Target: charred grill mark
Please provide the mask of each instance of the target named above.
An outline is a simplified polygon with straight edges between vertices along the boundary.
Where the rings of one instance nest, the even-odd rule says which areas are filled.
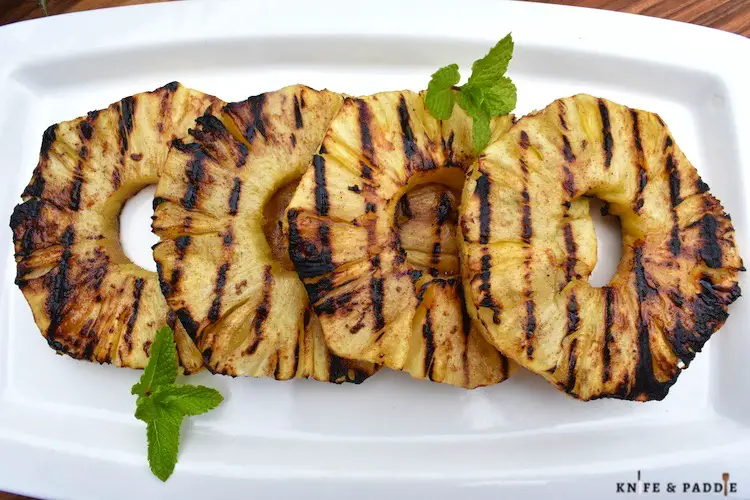
[[[408,194],[404,194],[399,201],[399,207],[403,215],[408,218],[412,218],[413,214],[411,210]]]
[[[642,143],[638,113],[635,109],[630,109],[630,113],[632,121],[632,127],[633,139],[636,150],[636,156],[637,178],[638,182],[636,198],[633,207],[637,214],[643,206],[644,202],[643,194],[648,181],[648,177],[644,165],[644,153]]]
[[[87,141],[91,140],[93,136],[94,129],[92,125],[91,120],[85,119],[80,122],[79,127],[79,134],[82,140]]]
[[[569,282],[576,276],[575,269],[577,261],[577,244],[574,239],[571,226],[568,222],[563,228],[567,257],[565,265],[566,277],[566,281]]]
[[[669,249],[674,256],[680,255],[681,247],[681,242],[679,232],[679,226],[676,208],[682,201],[680,195],[681,182],[678,170],[671,152],[667,156],[665,166],[668,173],[671,205],[672,218],[673,222],[669,244]],[[671,140],[668,135],[667,140],[671,147]],[[668,148],[665,143],[665,150]]]
[[[218,320],[226,281],[226,276],[229,265],[228,263],[224,263],[219,268],[214,289],[215,297],[213,301],[208,314],[208,318],[211,322],[215,322]]]
[[[521,192],[523,203],[522,227],[521,238],[525,243],[529,244],[533,233],[532,228],[530,198],[528,190],[528,168],[524,160],[520,159],[521,167],[524,178],[524,187],[522,193]]]
[[[499,304],[495,300],[491,292],[491,286],[490,282],[491,274],[491,256],[486,254],[481,257],[481,271],[480,275],[481,283],[479,289],[482,293],[483,297],[479,305],[482,307],[489,308],[493,314],[493,323],[500,324],[500,315],[502,310]]]
[[[297,130],[303,128],[303,120],[301,112],[299,100],[296,94],[293,99],[294,103],[294,108],[295,126]]]
[[[348,190],[357,194],[359,194],[362,192],[360,187],[355,185],[351,186],[348,186],[347,188]]]
[[[316,186],[315,189],[315,204],[318,215],[327,217],[329,209],[329,201],[327,187],[326,183],[325,160],[323,156],[316,154],[313,158],[313,162]]]
[[[450,197],[445,191],[441,195],[438,206],[437,217],[437,222],[439,227],[443,225],[450,220],[450,218],[452,211],[452,205]]]
[[[167,198],[157,196],[153,198],[152,207],[154,211],[158,207],[163,203],[168,201]]]
[[[571,163],[577,159],[572,151],[571,145],[567,136],[563,134],[562,136],[563,142],[563,147],[562,151],[566,162]]]
[[[40,152],[40,157],[44,159],[48,159],[51,148],[56,139],[56,132],[58,128],[58,123],[50,126],[44,131],[42,141]]]
[[[568,166],[563,166],[563,172],[564,176],[563,181],[563,186],[567,194],[571,197],[575,195],[575,180],[571,170]],[[568,204],[571,202],[567,202]]]
[[[572,393],[575,388],[576,382],[577,349],[578,339],[574,338],[570,344],[570,349],[568,357],[568,372],[567,383],[565,389],[567,393]]]
[[[722,251],[717,236],[718,224],[716,219],[713,215],[707,214],[698,221],[701,244],[699,255],[709,268],[718,269],[722,267]]]
[[[419,154],[419,150],[415,140],[409,120],[409,111],[403,95],[401,95],[398,107],[398,113],[403,139],[403,146],[405,155],[407,160],[407,164],[411,164],[411,159]]]
[[[454,149],[455,133],[452,129],[446,142],[444,138],[442,139],[444,151],[445,149],[446,166],[450,166],[457,165],[456,156],[455,150]]]
[[[181,200],[182,206],[187,210],[191,210],[196,206],[198,199],[198,192],[205,175],[203,162],[206,156],[204,152],[200,150],[196,150],[191,160],[187,163],[185,172],[187,177],[188,183],[185,194]]]
[[[479,218],[480,225],[479,244],[486,244],[489,242],[490,230],[490,225],[491,207],[489,199],[490,184],[490,180],[485,172],[481,172],[480,176],[477,180],[474,194],[479,198]]]
[[[329,277],[325,277],[313,283],[305,283],[305,287],[311,304],[315,304],[327,295],[333,290],[334,286],[333,280]]]
[[[10,225],[13,232],[14,245],[18,249],[15,255],[24,257],[31,254],[34,249],[34,240],[37,232],[36,223],[40,216],[44,203],[40,199],[32,198],[16,206],[10,220]],[[17,244],[20,238],[20,245]]]
[[[186,308],[181,308],[175,312],[180,322],[185,329],[191,340],[195,341],[198,331],[200,325],[195,321],[193,319],[189,312]],[[204,359],[208,359],[205,356],[205,351],[204,354]],[[210,349],[209,351],[209,359],[210,357]]]
[[[673,140],[672,140],[671,136],[668,135],[665,140],[665,142],[663,148],[663,152],[666,152],[673,144]]]
[[[348,305],[355,297],[355,292],[348,292],[335,297],[331,297],[322,302],[318,305],[313,306],[314,312],[319,315],[326,315],[330,316],[334,315],[337,310]]]
[[[605,309],[604,326],[603,362],[603,367],[602,380],[604,384],[609,381],[611,377],[611,347],[614,340],[612,333],[612,329],[614,321],[614,289],[608,286],[604,288]]]
[[[365,205],[365,213],[372,213],[376,211],[378,209],[377,208],[376,204],[368,202],[366,202]]]
[[[653,369],[653,362],[650,343],[649,325],[642,305],[655,290],[649,285],[642,262],[643,246],[638,244],[634,249],[633,272],[635,276],[635,286],[637,294],[638,306],[638,359],[635,369],[635,378],[630,397],[635,399],[642,397],[659,400],[663,399],[674,381],[660,382],[656,379]]]
[[[70,267],[72,256],[71,248],[75,240],[75,235],[74,228],[72,225],[67,227],[61,239],[61,243],[63,251],[55,273],[50,280],[46,283],[48,287],[48,295],[45,305],[50,319],[50,323],[47,329],[47,340],[49,345],[57,350],[62,350],[63,346],[54,339],[62,322],[65,308],[69,299],[72,295],[73,288],[73,284],[69,282]]]
[[[133,129],[133,119],[135,99],[133,96],[124,98],[120,102],[120,114],[118,122],[118,127],[120,138],[120,150],[123,157],[126,153],[129,146],[129,136]]]
[[[607,170],[611,165],[613,154],[613,140],[611,132],[611,126],[609,112],[606,104],[603,99],[598,99],[598,106],[601,117],[602,123],[603,146],[604,158],[604,166]]]
[[[432,249],[430,262],[432,266],[429,270],[430,274],[434,277],[436,277],[440,274],[437,267],[440,262],[441,246],[440,242],[434,242]],[[438,238],[439,236],[439,229],[438,227]]]
[[[374,151],[370,126],[372,119],[372,115],[371,111],[364,100],[360,99],[357,99],[358,113],[358,118],[360,130],[360,138],[363,156],[367,159],[369,163],[373,165],[375,164]]]
[[[329,364],[328,368],[329,372],[329,382],[334,383],[340,383],[346,381],[348,374],[348,367],[345,360],[331,353],[329,359]]]
[[[563,101],[559,100],[557,101],[558,107],[558,116],[561,127],[565,130],[569,130],[568,129],[567,123],[565,117],[566,111],[566,107]]]
[[[694,344],[698,351],[714,332],[721,327],[728,317],[727,306],[736,300],[742,294],[736,282],[728,289],[714,285],[709,275],[703,274],[698,281],[699,291],[694,297],[691,305],[694,316],[694,328],[696,336]]]
[[[37,197],[41,197],[44,191],[45,187],[45,181],[41,170],[38,165],[34,170],[33,175],[32,181],[24,190],[21,197],[28,197],[26,196]]]
[[[567,321],[566,336],[574,333],[578,330],[580,322],[579,313],[579,307],[576,295],[572,293],[568,301],[567,308]]]
[[[297,144],[297,141],[296,136],[293,132],[291,135],[290,133],[290,141],[292,148],[295,148]]]
[[[427,309],[423,326],[422,332],[425,345],[424,366],[424,372],[426,377],[432,380],[432,373],[434,353],[435,349],[434,336],[432,329],[432,319],[431,310]]]
[[[680,196],[681,182],[678,170],[672,154],[671,153],[666,156],[666,167],[669,177],[670,200],[673,208],[676,208],[682,201]]]
[[[163,272],[163,268],[160,262],[156,262],[157,273],[161,292],[164,297],[169,297],[171,294],[171,284],[167,281],[165,276]],[[174,314],[170,309],[169,313]],[[174,326],[168,325],[172,328]]]
[[[375,331],[381,331],[385,326],[385,320],[383,315],[384,303],[384,282],[383,278],[376,278],[374,274],[380,271],[380,257],[376,256],[371,259],[371,269],[372,275],[370,279],[370,293],[374,316],[375,317],[374,326]]]
[[[238,210],[238,205],[241,191],[242,183],[239,177],[235,177],[233,187],[228,200],[229,207],[229,211],[230,215],[236,215]]]
[[[119,168],[115,167],[114,166],[112,173],[112,184],[115,190],[119,189],[121,185],[121,176]]]
[[[229,228],[223,236],[223,246],[226,248],[230,248],[233,242],[233,233],[231,228]]]
[[[248,142],[252,144],[257,131],[266,141],[268,138],[263,116],[263,111],[266,101],[266,94],[261,94],[259,95],[250,97],[246,100],[250,108],[251,122],[246,128],[245,133],[245,137]]]
[[[271,266],[266,266],[264,274],[264,286],[261,300],[256,309],[253,323],[253,327],[255,334],[253,341],[246,351],[251,355],[255,353],[259,344],[263,338],[263,326],[269,315],[271,304],[271,290],[273,283],[273,277],[271,271]]]
[[[529,145],[530,147],[530,142],[529,137],[526,131],[522,130],[520,133],[520,139],[519,146],[524,150],[528,149]]]
[[[70,191],[69,208],[74,211],[78,211],[80,207],[80,202],[81,188],[83,183],[83,179],[81,175],[80,176],[81,166],[79,162],[78,171],[74,176]]]
[[[535,333],[537,325],[535,314],[535,302],[530,297],[526,302],[526,325],[525,329],[526,351],[527,357],[531,358],[533,355],[533,337]],[[531,296],[531,291],[529,290],[526,293]]]
[[[368,180],[372,180],[373,179],[372,174],[372,170],[369,166],[362,162],[360,163],[361,173],[361,177]]]
[[[289,233],[289,254],[297,272],[302,279],[312,278],[326,274],[333,271],[335,267],[332,262],[329,228],[326,223],[321,223],[318,230],[321,247],[319,251],[313,243],[304,241],[300,236],[297,224],[297,219],[299,214],[297,210],[292,209],[288,211]]]
[[[698,176],[697,180],[696,181],[696,186],[695,188],[698,193],[704,193],[708,191],[709,191],[709,186]]]
[[[134,284],[133,301],[125,332],[123,337],[127,345],[128,352],[132,351],[132,333],[138,317],[141,297],[145,282],[144,278],[137,278]]]
[[[179,261],[183,260],[187,249],[190,245],[192,241],[191,236],[184,235],[182,236],[178,236],[175,240],[175,246],[177,253],[177,257]]]

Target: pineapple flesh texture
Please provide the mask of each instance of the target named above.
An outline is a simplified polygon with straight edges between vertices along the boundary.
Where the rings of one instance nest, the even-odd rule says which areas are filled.
[[[555,101],[541,112],[520,119],[505,136],[491,144],[471,170],[462,194],[461,216],[463,273],[470,314],[481,322],[490,340],[499,350],[533,372],[539,373],[571,396],[585,400],[607,397],[646,401],[662,399],[710,336],[725,323],[728,305],[739,297],[738,272],[743,269],[730,219],[676,143],[661,117],[584,94]],[[619,217],[622,228],[622,260],[609,285],[597,289],[587,282],[597,257],[597,243],[587,197],[597,197],[606,203],[610,213]]]
[[[84,117],[51,126],[44,132],[39,162],[22,196],[24,201],[15,208],[11,221],[17,266],[17,283],[31,307],[36,322],[51,348],[76,358],[142,369],[148,362],[149,349],[157,329],[168,323],[173,327],[181,363],[187,374],[203,367],[200,353],[169,309],[160,291],[157,275],[134,264],[124,254],[120,243],[119,215],[125,201],[144,187],[157,182],[172,140],[184,134],[197,117],[219,103],[218,99],[184,87],[174,82],[152,92],[136,94]]]
[[[471,119],[456,106],[451,120],[437,121],[426,110],[422,94],[406,92],[386,92],[360,98],[346,98],[329,129],[318,153],[301,181],[286,213],[291,257],[305,285],[329,348],[339,356],[367,361],[410,373],[414,377],[470,388],[498,383],[509,376],[509,361],[484,339],[477,324],[466,315],[456,244],[457,201],[467,168],[472,163]],[[492,128],[496,139],[512,124],[512,116],[493,119]]]
[[[282,380],[298,377],[334,382],[361,382],[378,368],[370,363],[351,361],[332,355],[326,347],[317,318],[309,312],[307,295],[289,260],[281,218],[292,193],[322,141],[326,128],[343,101],[339,94],[295,85],[226,105],[218,111],[199,118],[189,140],[174,143],[157,188],[153,229],[161,241],[153,250],[165,298],[201,351],[206,366],[213,372],[235,376],[271,377]]]

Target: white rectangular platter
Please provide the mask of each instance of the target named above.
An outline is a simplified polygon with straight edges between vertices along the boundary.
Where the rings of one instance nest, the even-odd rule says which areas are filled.
[[[569,398],[536,376],[523,372],[499,386],[468,391],[412,379],[406,374],[383,371],[359,386],[231,378],[200,374],[190,381],[219,388],[227,399],[217,411],[193,419],[183,427],[180,460],[172,479],[162,484],[147,470],[145,426],[133,417],[134,399],[129,390],[139,373],[55,356],[38,333],[28,306],[12,281],[15,272],[10,230],[5,232],[0,257],[0,488],[47,498],[96,499],[169,498],[399,498],[618,498],[617,482],[673,481],[679,487],[669,498],[701,496],[682,492],[682,482],[717,482],[728,471],[740,498],[750,498],[750,379],[748,373],[750,302],[740,298],[727,322],[663,401],[644,404],[610,400],[583,403]],[[524,3],[473,0],[469,2],[381,0],[374,2],[186,2],[102,10],[0,27],[0,214],[7,220],[36,163],[42,132],[50,124],[99,109],[124,96],[154,88],[174,80],[231,101],[293,83],[357,94],[402,88],[423,89],[434,69],[456,61],[467,75],[469,64],[511,30],[517,45],[509,73],[519,87],[518,115],[543,107],[556,98],[585,92],[661,114],[678,142],[733,218],[741,251],[750,252],[750,41],[739,36],[680,23],[601,11]],[[125,225],[122,237],[137,262],[149,262],[148,230]],[[600,246],[600,265],[616,261],[607,244]],[[140,211],[149,216],[145,196]]]

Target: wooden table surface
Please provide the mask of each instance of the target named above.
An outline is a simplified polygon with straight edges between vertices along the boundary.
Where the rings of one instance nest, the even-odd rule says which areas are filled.
[[[688,22],[730,31],[750,37],[750,0],[537,0],[542,3],[575,5],[634,13]],[[48,0],[48,13],[52,15],[114,6],[161,2],[171,0]],[[38,18],[44,15],[36,0],[0,0],[0,25],[28,19]]]
[[[627,12],[688,22],[733,32],[750,37],[750,0],[538,0],[542,3],[573,5]],[[48,14],[53,15],[116,6],[163,2],[171,0],[48,0]],[[44,12],[35,0],[0,0],[0,25],[36,18],[44,16]],[[24,498],[16,495],[0,492],[0,500],[20,500]]]

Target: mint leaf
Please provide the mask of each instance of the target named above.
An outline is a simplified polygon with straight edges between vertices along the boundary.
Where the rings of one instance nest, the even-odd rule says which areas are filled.
[[[177,354],[172,330],[167,325],[158,330],[150,349],[149,361],[138,383],[133,386],[131,390],[131,394],[145,396],[149,394],[158,386],[175,383],[178,367]]]
[[[139,397],[136,403],[136,407],[135,416],[136,418],[145,422],[150,422],[159,418],[162,412],[152,397]]]
[[[466,84],[462,89],[459,98],[459,105],[469,116],[473,117],[482,113],[482,107],[483,95],[481,89]]]
[[[482,90],[483,100],[483,105],[491,117],[492,116],[506,115],[515,109],[517,98],[517,92],[516,87],[511,80],[506,77],[501,77],[493,86]]]
[[[512,56],[514,45],[511,34],[508,34],[493,47],[486,56],[474,62],[472,66],[472,73],[468,81],[468,84],[479,87],[492,87],[505,73]]]
[[[208,412],[216,407],[223,401],[223,397],[220,392],[215,389],[203,386],[198,386],[186,385],[178,386],[172,385],[158,390],[154,395],[159,404],[164,406],[171,412],[177,412],[182,415],[191,416],[202,414]]]
[[[162,481],[166,481],[174,471],[178,456],[180,426],[184,417],[201,414],[211,410],[223,402],[223,397],[217,390],[203,386],[175,385],[178,367],[177,352],[172,330],[166,326],[158,330],[151,347],[149,361],[139,381],[131,389],[131,394],[137,394],[135,417],[147,423],[148,459],[151,471]]]
[[[184,416],[178,415],[173,415],[168,412],[160,418],[154,420],[147,423],[148,457],[149,465],[153,474],[163,481],[167,480],[174,470],[178,458],[179,434],[181,423]]]
[[[491,136],[490,123],[490,116],[483,110],[482,112],[474,116],[473,117],[473,144],[474,150],[477,155],[487,147]]]
[[[457,64],[452,64],[437,70],[432,76],[428,86],[425,98],[425,104],[429,112],[436,118],[442,120],[448,119],[451,116],[455,98],[453,87],[459,82],[460,76]]]

